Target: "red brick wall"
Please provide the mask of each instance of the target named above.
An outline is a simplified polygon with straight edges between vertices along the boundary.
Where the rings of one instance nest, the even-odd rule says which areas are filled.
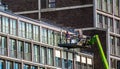
[[[8,5],[9,9],[15,12],[18,11],[27,11],[34,10],[38,9],[38,0],[2,0],[3,2],[4,3]]]
[[[57,24],[62,24],[63,26],[76,27],[78,28],[83,27],[93,27],[93,8],[85,8],[83,9],[78,9],[68,10],[60,11],[50,12],[46,12],[41,14],[42,16],[42,18],[48,19],[53,21],[54,22],[59,23]]]

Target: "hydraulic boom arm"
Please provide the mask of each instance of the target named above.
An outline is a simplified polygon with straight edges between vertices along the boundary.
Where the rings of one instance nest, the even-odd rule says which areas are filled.
[[[109,65],[104,52],[102,46],[98,35],[95,35],[90,39],[89,44],[93,45],[91,44],[94,44],[96,42],[98,47],[101,58],[103,62],[104,66],[105,69],[109,69]]]

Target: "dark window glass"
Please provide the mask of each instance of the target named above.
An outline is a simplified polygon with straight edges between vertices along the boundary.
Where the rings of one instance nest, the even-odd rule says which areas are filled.
[[[16,57],[16,53],[17,49],[16,42],[14,39],[10,39],[10,43],[9,41],[10,45],[9,44],[10,53],[11,58],[12,57]]]
[[[9,18],[7,17],[2,16],[2,20],[1,24],[2,22],[1,29],[2,27],[2,32],[7,33],[9,33]]]
[[[7,41],[6,37],[0,37],[1,38],[0,43],[0,54],[3,55],[7,55]]]
[[[18,25],[19,26],[18,29],[18,35],[21,37],[25,37],[25,22],[20,21]]]
[[[16,24],[17,20],[14,19],[10,19],[10,34],[15,35],[16,35],[16,28],[17,30]]]
[[[24,69],[30,69],[30,65],[25,64],[24,67]]]
[[[13,65],[11,61],[6,61],[6,69],[13,69]]]
[[[24,48],[24,59],[27,60],[31,60],[31,44],[29,43],[25,43]]]
[[[32,39],[32,24],[26,23],[26,38],[31,39]]]
[[[2,60],[0,60],[0,69],[4,69],[5,68],[4,65],[4,61]]]
[[[24,42],[20,41],[18,41],[17,44],[17,58],[22,59],[23,57],[23,53],[24,49],[23,51],[24,46]]]
[[[54,32],[52,30],[48,30],[48,43],[49,45],[53,45],[54,36]]]
[[[39,52],[40,54],[39,48],[40,50],[39,45],[34,45],[34,60],[35,62],[39,62],[40,57]]]
[[[35,26],[34,24],[33,29],[33,38],[35,41],[39,41],[40,38],[38,37],[40,36],[39,33],[39,26]]]
[[[21,69],[21,64],[20,63],[16,63],[15,61],[14,65],[14,69]]]

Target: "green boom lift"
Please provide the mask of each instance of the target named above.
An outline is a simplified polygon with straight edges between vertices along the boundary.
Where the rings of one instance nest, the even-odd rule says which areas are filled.
[[[60,47],[67,47],[69,50],[70,48],[85,48],[87,45],[92,45],[94,44],[97,43],[97,46],[99,50],[99,52],[104,66],[104,69],[111,69],[109,68],[109,65],[101,44],[102,45],[100,41],[99,36],[98,35],[95,35],[93,37],[89,39],[85,39],[85,41],[80,41],[76,43],[66,43],[66,44],[58,44]],[[81,46],[81,43],[82,43],[82,45],[84,45],[84,46]],[[80,44],[79,43],[80,43]],[[85,45],[86,45],[86,46]]]

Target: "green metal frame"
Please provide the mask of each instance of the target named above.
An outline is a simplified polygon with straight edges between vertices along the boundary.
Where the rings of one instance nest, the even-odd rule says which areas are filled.
[[[95,35],[89,40],[89,44],[93,45],[94,43],[98,43],[97,44],[101,58],[105,69],[110,69],[109,66],[107,59],[103,50],[103,48],[98,35]]]

